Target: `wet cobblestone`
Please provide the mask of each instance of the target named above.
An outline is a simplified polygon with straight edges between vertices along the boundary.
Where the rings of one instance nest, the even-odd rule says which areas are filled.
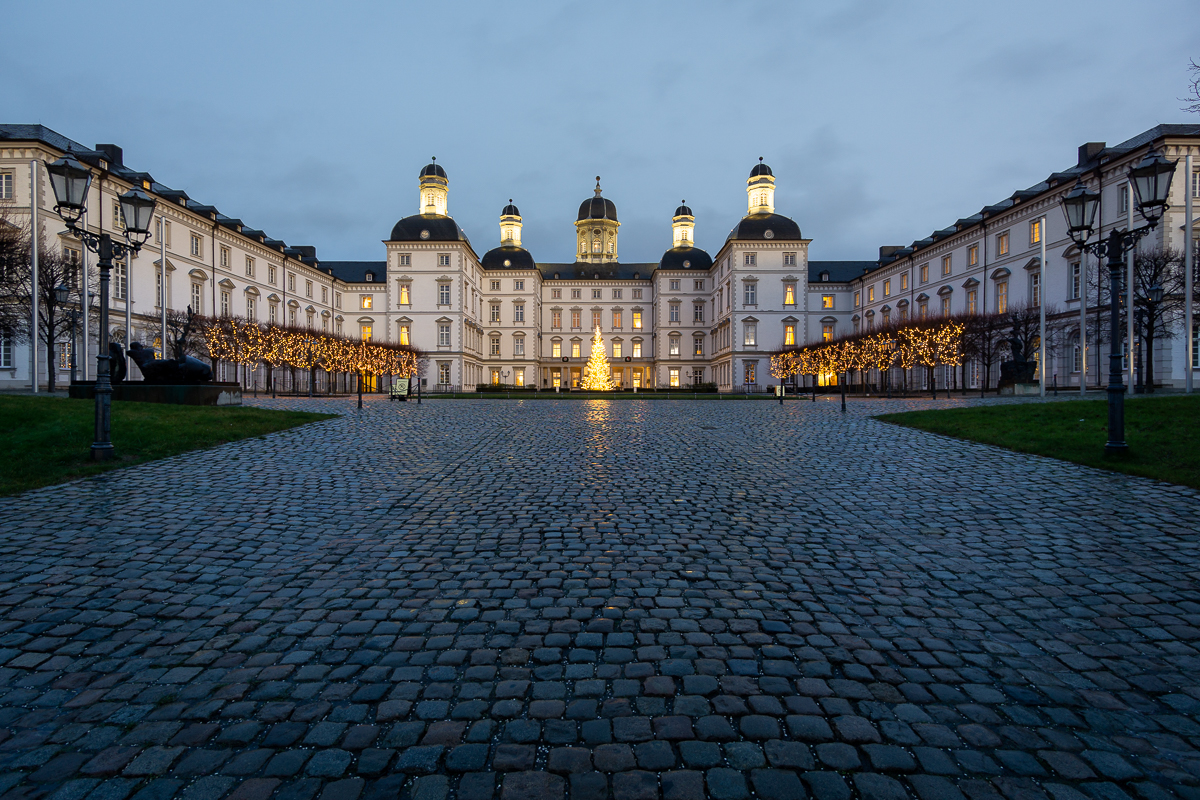
[[[420,406],[369,399],[361,413],[345,400],[254,400],[262,406],[337,410],[338,419],[0,500],[0,793],[6,798],[404,798],[427,800],[814,798],[818,800],[1152,800],[1200,797],[1200,591],[1197,544],[1200,498],[1195,491],[896,428],[871,419],[871,413],[935,405],[930,400],[854,401],[844,416],[832,402],[596,401],[429,401]]]

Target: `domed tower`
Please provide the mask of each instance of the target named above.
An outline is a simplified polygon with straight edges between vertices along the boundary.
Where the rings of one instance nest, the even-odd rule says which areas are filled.
[[[480,261],[482,268],[486,270],[513,269],[531,270],[536,268],[532,256],[521,244],[522,216],[510,198],[509,204],[504,207],[500,215],[501,245],[486,252]]]
[[[422,168],[419,175],[420,187],[420,213],[425,215],[448,216],[448,179],[445,171],[441,166],[436,164],[435,156],[429,164]]]
[[[675,210],[672,221],[673,241],[672,248],[691,247],[694,243],[694,234],[695,220],[692,210],[686,206],[686,201],[682,201],[681,205]]]
[[[599,175],[593,197],[586,200],[580,206],[576,223],[577,231],[577,261],[591,263],[615,262],[618,258],[617,241],[619,224],[615,204],[602,196]]]
[[[763,162],[763,158],[759,157],[759,163],[753,167],[747,182],[748,204],[748,215],[763,214],[774,214],[774,202],[775,180],[770,167]]]

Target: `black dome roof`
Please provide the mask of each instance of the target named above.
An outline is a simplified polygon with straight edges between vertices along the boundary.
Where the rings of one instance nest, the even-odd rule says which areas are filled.
[[[677,270],[685,269],[692,270],[706,270],[710,268],[713,262],[711,256],[705,251],[699,248],[691,247],[681,247],[670,249],[664,253],[658,265],[658,269]]]
[[[432,162],[421,169],[419,177],[423,178],[430,175],[446,179],[447,177],[445,170],[434,162]]]
[[[486,270],[493,269],[498,270],[502,269],[531,270],[536,268],[532,255],[524,248],[512,246],[501,246],[488,251],[481,259],[481,267]]]
[[[760,156],[759,162],[761,162],[753,167],[750,173],[751,178],[762,175],[773,176],[772,170],[769,166],[762,162],[762,158]]]
[[[504,207],[501,213],[501,216],[520,216],[519,209],[514,205],[510,198],[509,204]]]
[[[464,241],[469,243],[469,239],[465,233],[451,217],[434,215],[414,215],[400,220],[395,225],[388,241]],[[428,234],[422,237],[422,233]]]
[[[690,216],[694,216],[692,210],[685,204],[681,204],[675,211],[673,216],[677,217],[685,215]]]
[[[618,221],[615,204],[610,200],[598,195],[584,201],[580,206],[577,220],[592,219],[604,219]]]
[[[799,240],[803,238],[798,224],[789,218],[776,214],[755,214],[744,217],[731,231],[726,240]]]

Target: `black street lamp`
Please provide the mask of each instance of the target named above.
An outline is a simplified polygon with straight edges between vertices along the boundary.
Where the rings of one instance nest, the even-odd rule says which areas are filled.
[[[136,254],[149,238],[155,200],[139,189],[133,189],[118,198],[124,225],[124,241],[114,240],[108,233],[95,234],[80,227],[79,222],[86,210],[87,193],[92,179],[91,171],[69,154],[51,164],[46,165],[56,202],[55,210],[65,222],[70,232],[79,237],[86,247],[98,255],[100,308],[99,313],[99,348],[95,390],[95,430],[91,452],[93,460],[106,461],[113,458],[114,452],[111,440],[111,404],[110,359],[108,343],[109,287],[113,260],[123,258],[130,253]]]
[[[70,310],[72,324],[69,356],[70,380],[72,384],[76,382],[76,358],[78,311],[74,309]],[[70,297],[70,288],[66,284],[61,284],[54,289],[57,304],[61,306],[66,305]]]
[[[1108,392],[1108,440],[1105,445],[1105,454],[1118,455],[1128,451],[1124,431],[1124,395],[1120,314],[1123,263],[1127,251],[1156,227],[1166,209],[1175,163],[1168,160],[1155,150],[1150,150],[1138,165],[1129,170],[1129,178],[1135,190],[1137,207],[1148,224],[1139,228],[1128,230],[1115,229],[1105,238],[1089,244],[1087,240],[1093,232],[1100,193],[1091,191],[1080,181],[1061,201],[1070,237],[1079,248],[1100,258],[1107,256],[1110,275],[1110,364]]]

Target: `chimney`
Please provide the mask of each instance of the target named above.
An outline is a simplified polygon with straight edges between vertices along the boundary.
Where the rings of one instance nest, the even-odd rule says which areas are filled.
[[[110,166],[123,166],[123,153],[122,148],[113,144],[97,144],[94,149],[104,154],[106,160]]]
[[[879,246],[879,257],[881,260],[892,255],[902,248],[902,246]]]
[[[1106,143],[1102,142],[1089,142],[1078,147],[1078,166],[1082,166],[1094,160],[1106,147]]]

